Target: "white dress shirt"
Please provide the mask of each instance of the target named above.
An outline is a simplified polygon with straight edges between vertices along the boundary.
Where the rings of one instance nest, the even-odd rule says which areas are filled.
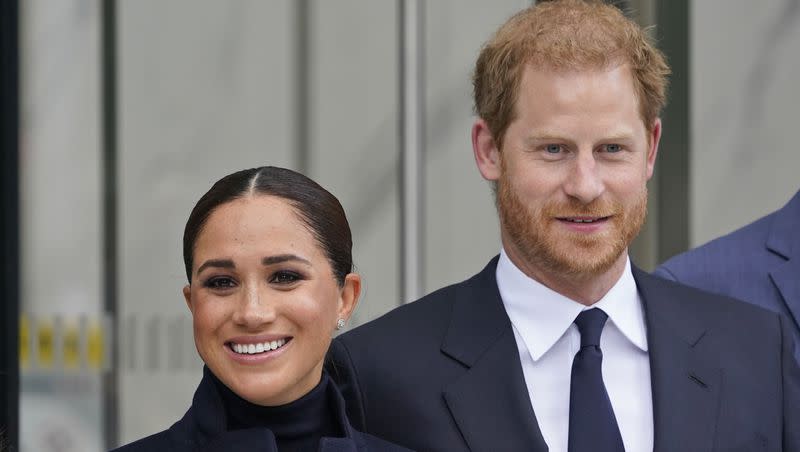
[[[530,400],[541,431],[550,451],[567,451],[571,370],[573,359],[580,347],[580,334],[573,322],[581,311],[597,307],[607,313],[608,319],[601,336],[600,344],[603,354],[602,375],[615,415],[626,451],[631,452],[653,451],[653,424],[651,382],[644,312],[628,259],[622,276],[603,298],[589,308],[554,291],[524,274],[502,249],[496,271],[497,286],[512,324]]]

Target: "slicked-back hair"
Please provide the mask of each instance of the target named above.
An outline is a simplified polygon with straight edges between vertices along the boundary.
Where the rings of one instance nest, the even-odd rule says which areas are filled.
[[[501,148],[505,132],[515,117],[515,109],[523,72],[528,65],[538,69],[560,71],[609,69],[625,64],[631,69],[641,117],[648,131],[652,131],[652,127],[664,106],[666,99],[667,80],[670,70],[664,56],[654,45],[645,31],[617,8],[599,1],[587,0],[557,0],[543,2],[517,13],[501,26],[490,40],[485,43],[478,57],[473,75],[474,112],[486,122],[497,146]]]
[[[253,195],[267,195],[284,199],[293,207],[300,220],[305,224],[327,257],[332,267],[334,275],[339,285],[343,286],[346,275],[352,272],[352,240],[350,228],[343,208],[337,198],[311,179],[297,172],[280,167],[267,166],[235,172],[219,180],[200,199],[194,207],[185,226],[183,240],[183,257],[188,281],[191,282],[194,251],[198,237],[211,214],[220,206],[237,199]]]

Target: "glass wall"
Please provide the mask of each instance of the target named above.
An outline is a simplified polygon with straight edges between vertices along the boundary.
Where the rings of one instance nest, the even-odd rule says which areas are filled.
[[[247,167],[275,164],[301,170],[331,190],[343,203],[353,228],[355,263],[365,282],[364,294],[351,326],[377,317],[401,302],[400,114],[401,50],[399,4],[393,1],[247,1],[228,3],[195,0],[117,2],[111,30],[117,40],[110,53],[103,55],[104,4],[96,0],[72,0],[55,5],[25,1],[20,15],[23,78],[21,146],[23,256],[22,333],[27,351],[22,360],[22,451],[101,450],[163,429],[180,417],[189,405],[202,365],[194,349],[190,318],[180,291],[186,282],[180,253],[183,224],[196,200],[219,176]],[[487,2],[422,2],[426,128],[421,168],[423,172],[423,291],[462,279],[479,269],[500,248],[490,191],[473,167],[469,136],[471,122],[470,71],[481,42],[509,15],[529,2],[514,0]],[[104,309],[104,236],[116,235],[116,329],[112,331]],[[103,69],[110,64],[115,68],[116,139],[114,149],[103,148]],[[117,179],[111,187],[104,186],[104,153],[115,152]],[[111,232],[103,208],[105,189],[112,189],[117,228]],[[110,416],[119,423],[111,432],[104,428],[103,418]],[[116,362],[112,380],[104,383],[104,369]]]
[[[69,0],[61,2],[20,1],[20,157],[22,302],[21,343],[20,447],[22,451],[84,451],[101,450],[103,446],[102,378],[110,336],[103,333],[101,248],[102,244],[100,130],[100,14],[98,1]]]
[[[212,0],[130,1],[68,0],[56,2],[22,1],[20,14],[22,70],[21,159],[23,293],[21,451],[94,451],[125,443],[168,427],[186,411],[203,366],[194,349],[190,317],[180,292],[185,283],[181,243],[184,223],[195,202],[219,177],[235,170],[264,165],[285,166],[303,171],[339,197],[352,224],[356,268],[365,279],[365,291],[350,327],[377,317],[402,302],[401,237],[405,218],[401,206],[401,29],[399,1],[339,0],[287,0],[220,2]],[[420,214],[422,293],[462,280],[480,270],[499,249],[498,226],[490,188],[476,170],[471,149],[471,71],[482,42],[512,13],[531,3],[524,0],[420,2],[424,99],[424,131],[420,169],[422,193]],[[115,68],[115,147],[104,146],[103,75],[110,64]],[[104,237],[113,232],[117,290],[111,300],[105,293]],[[104,186],[104,160],[111,151],[116,157],[114,186]],[[104,198],[111,188],[116,225],[104,217]],[[111,54],[101,53],[104,29],[116,38]],[[117,5],[110,24],[101,6]],[[105,306],[110,299],[117,307],[112,323]],[[653,231],[642,246],[650,251],[657,238]],[[652,7],[641,13],[652,21]]]

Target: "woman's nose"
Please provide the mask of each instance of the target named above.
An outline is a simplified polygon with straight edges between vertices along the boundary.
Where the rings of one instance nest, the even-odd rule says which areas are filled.
[[[237,324],[249,328],[253,328],[261,326],[274,320],[276,316],[275,306],[270,300],[259,288],[253,287],[246,290],[243,294],[238,304],[233,316],[233,321]]]

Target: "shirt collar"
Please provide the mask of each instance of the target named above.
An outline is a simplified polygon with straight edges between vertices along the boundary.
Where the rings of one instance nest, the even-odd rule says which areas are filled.
[[[538,361],[565,333],[581,311],[597,307],[606,312],[609,318],[629,341],[643,351],[648,351],[644,314],[628,258],[622,275],[612,288],[594,305],[587,307],[547,287],[524,274],[508,257],[504,250],[501,250],[496,272],[497,285],[504,305],[512,324],[525,343],[533,360]]]

